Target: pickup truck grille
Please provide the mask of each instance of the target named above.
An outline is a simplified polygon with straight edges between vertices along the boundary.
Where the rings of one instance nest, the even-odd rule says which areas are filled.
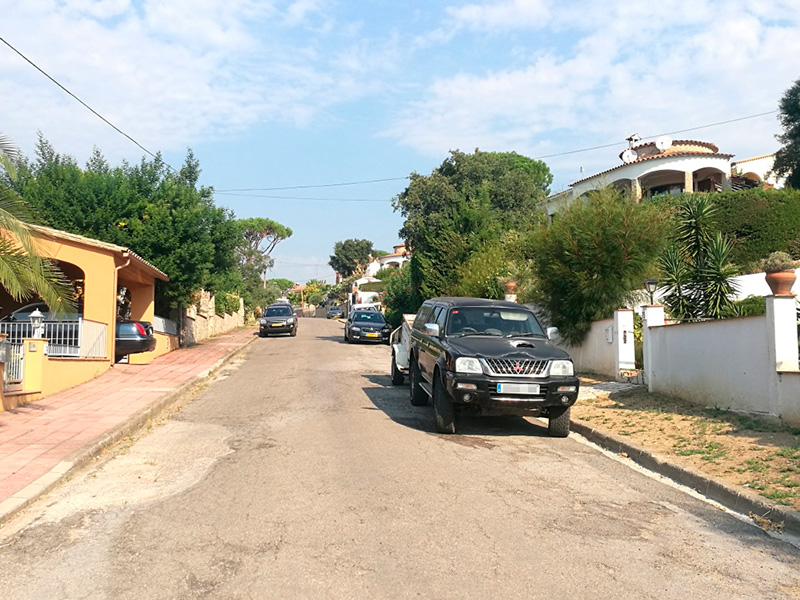
[[[537,376],[542,374],[546,369],[548,364],[548,360],[518,359],[485,359],[486,363],[493,375],[531,376]]]

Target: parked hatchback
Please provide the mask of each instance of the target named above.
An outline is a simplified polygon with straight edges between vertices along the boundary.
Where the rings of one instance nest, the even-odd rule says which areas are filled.
[[[277,302],[268,306],[260,320],[259,327],[259,336],[262,337],[280,333],[287,333],[291,336],[297,336],[298,319],[291,305],[286,302]]]
[[[362,311],[355,311],[350,314],[344,326],[344,340],[347,342],[365,341],[370,342],[380,342],[388,344],[391,332],[391,328],[384,318],[383,314],[374,310],[364,310]]]

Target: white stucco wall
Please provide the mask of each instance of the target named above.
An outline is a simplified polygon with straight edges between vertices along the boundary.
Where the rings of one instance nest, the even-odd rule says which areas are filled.
[[[702,405],[756,413],[775,414],[776,407],[770,405],[770,388],[775,377],[775,366],[768,364],[767,320],[765,315],[649,328],[646,343],[651,344],[645,355],[653,362],[646,367],[650,390],[682,398]]]
[[[601,374],[616,379],[618,375],[616,364],[613,344],[608,341],[607,330],[613,327],[613,318],[592,323],[591,330],[584,344],[579,347],[573,347],[563,342],[556,343],[572,357],[577,372]]]
[[[763,273],[748,274],[731,278],[731,282],[735,284],[737,288],[736,299],[743,299],[749,296],[767,296],[772,293],[765,279],[765,274]],[[798,277],[792,289],[793,293],[800,296],[800,267],[794,271]]]
[[[778,381],[779,407],[781,415],[784,421],[792,425],[800,425],[800,373],[792,372],[794,373],[783,373],[779,374]]]

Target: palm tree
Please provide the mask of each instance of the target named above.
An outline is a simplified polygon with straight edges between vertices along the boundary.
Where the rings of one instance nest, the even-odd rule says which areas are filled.
[[[25,202],[5,181],[0,180],[0,283],[15,300],[19,301],[37,296],[47,303],[53,313],[58,314],[74,310],[73,291],[69,283],[54,261],[40,256],[29,223],[34,221],[34,216]],[[21,157],[21,153],[8,136],[0,133],[0,164],[10,182],[16,178],[15,162]]]

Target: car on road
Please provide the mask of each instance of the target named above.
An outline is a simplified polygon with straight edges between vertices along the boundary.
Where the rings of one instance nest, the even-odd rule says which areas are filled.
[[[265,310],[259,322],[259,336],[262,337],[280,333],[287,333],[291,336],[296,336],[298,325],[298,318],[295,314],[291,304],[284,302],[277,302],[268,306]]]
[[[344,341],[349,342],[365,341],[372,342],[380,342],[388,344],[391,331],[391,327],[386,321],[382,313],[374,310],[359,310],[351,313],[345,323],[344,328]]]
[[[328,319],[338,318],[342,318],[343,312],[341,306],[332,306],[328,308],[326,315]]]
[[[435,298],[424,302],[413,321],[408,351],[408,365],[411,404],[417,406],[433,404],[436,431],[443,433],[456,433],[456,414],[541,416],[548,419],[548,433],[554,437],[566,437],[570,427],[570,409],[577,399],[580,384],[571,359],[565,351],[554,346],[549,340],[554,331],[546,333],[530,308],[511,302],[473,298]]]

